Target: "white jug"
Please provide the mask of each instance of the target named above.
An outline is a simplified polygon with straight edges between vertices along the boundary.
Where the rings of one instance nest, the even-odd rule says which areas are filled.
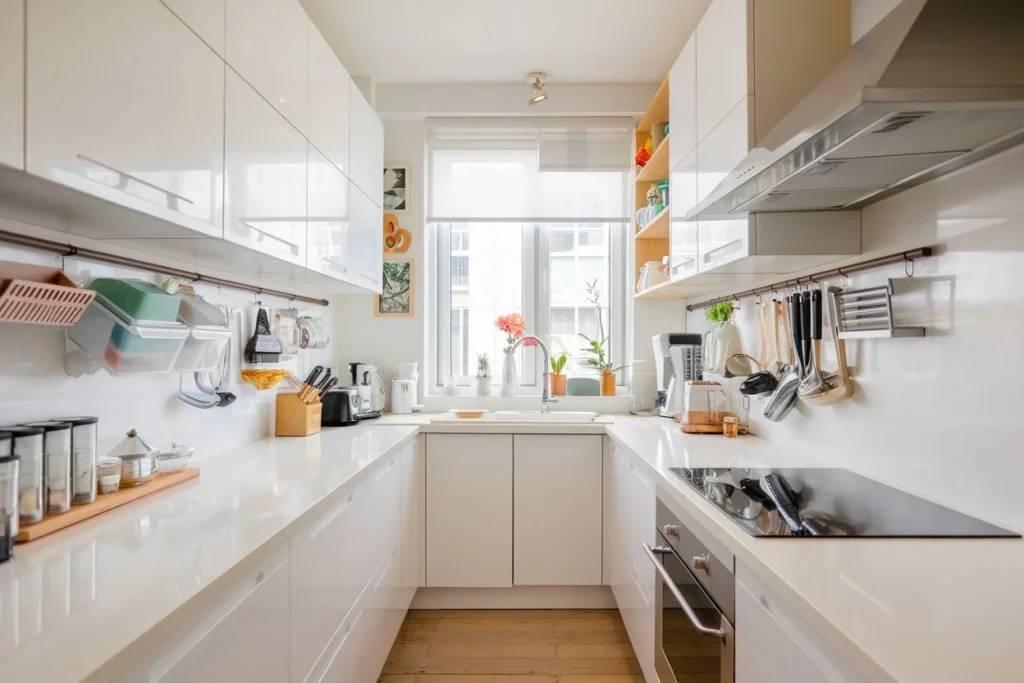
[[[417,381],[414,379],[395,378],[392,382],[391,401],[391,412],[394,414],[411,414],[417,399]]]

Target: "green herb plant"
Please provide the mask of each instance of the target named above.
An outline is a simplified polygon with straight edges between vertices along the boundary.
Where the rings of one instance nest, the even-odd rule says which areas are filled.
[[[568,355],[564,353],[559,356],[551,358],[550,362],[552,373],[556,375],[560,375],[566,366],[568,359]]]
[[[729,321],[734,311],[734,304],[731,302],[722,302],[712,305],[706,313],[706,317],[710,322],[717,323],[724,323]]]
[[[602,317],[602,309],[600,301],[600,291],[597,287],[597,279],[587,283],[588,301],[596,308],[598,323],[598,339],[593,339],[582,334],[578,335],[588,342],[589,347],[583,348],[582,352],[589,354],[593,357],[586,358],[583,363],[604,372],[614,373],[628,367],[629,364],[615,367],[607,355],[605,346],[609,340],[604,331]]]

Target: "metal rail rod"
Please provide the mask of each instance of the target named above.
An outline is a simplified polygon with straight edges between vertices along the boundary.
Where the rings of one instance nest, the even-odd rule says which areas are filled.
[[[931,256],[933,252],[932,247],[924,247],[880,257],[870,259],[847,266],[819,272],[793,279],[781,281],[768,285],[706,300],[686,306],[687,311],[692,311],[702,308],[706,308],[719,303],[772,292],[795,286],[815,283],[825,279],[847,275],[901,262],[910,262]]]
[[[11,232],[0,230],[0,241],[59,254],[66,257],[78,257],[111,264],[148,270],[193,281],[281,297],[285,299],[325,306],[329,304],[328,300],[306,296],[272,288],[258,286],[167,266],[129,257],[125,257],[45,239],[21,235]]]

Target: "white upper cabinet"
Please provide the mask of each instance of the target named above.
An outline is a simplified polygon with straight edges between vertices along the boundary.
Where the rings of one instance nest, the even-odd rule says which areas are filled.
[[[20,169],[24,167],[23,149],[24,145],[24,0],[0,0],[0,164],[14,167]]]
[[[696,119],[697,141],[701,141],[750,91],[749,76],[752,72],[752,51],[747,49],[752,46],[752,0],[713,0],[695,31],[696,51]],[[672,127],[674,133],[676,125],[673,120]]]
[[[308,171],[308,208],[306,268],[343,281],[349,281],[353,278],[348,255],[348,247],[350,240],[351,215],[350,182],[335,165],[316,149],[310,145]]]
[[[309,140],[339,169],[347,175],[351,175],[349,142],[350,132],[350,85],[351,79],[331,48],[315,26],[309,21]]]
[[[380,120],[357,86],[352,82],[350,86],[351,138],[351,172],[349,176],[354,182],[377,206],[381,206],[383,202],[383,127]]]
[[[431,587],[507,587],[512,585],[513,521],[513,437],[509,435],[463,435],[429,434],[426,438],[426,586]]]
[[[228,240],[295,265],[306,266],[307,166],[307,141],[291,125],[239,76],[229,69],[227,79],[225,130],[225,185],[226,203],[224,236]]]
[[[226,0],[160,0],[167,6],[188,26],[219,55],[223,58],[225,54],[225,37],[226,27],[225,22]]]
[[[582,435],[514,435],[514,585],[565,586],[593,586],[602,584],[602,437]]]
[[[297,0],[227,0],[226,21],[226,61],[301,133],[309,135],[309,19]]]
[[[670,216],[670,276],[673,281],[698,273],[698,222],[684,220],[686,213],[697,204],[697,149],[693,149],[685,158],[670,170],[671,195]]]
[[[222,192],[224,136],[224,65],[220,58],[160,2],[131,0],[42,0],[28,3],[27,138],[26,170],[33,174],[214,237],[222,236]],[[124,236],[121,230],[108,236]]]
[[[669,74],[669,112],[671,127],[671,143],[669,149],[669,157],[670,169],[675,167],[696,147],[698,136],[696,121],[697,113],[696,68],[696,39],[691,35]]]
[[[346,233],[346,255],[349,273],[358,279],[350,280],[355,284],[375,291],[379,293],[381,289],[383,254],[383,213],[381,207],[375,203],[354,184],[350,184],[349,199],[350,197],[351,220]]]

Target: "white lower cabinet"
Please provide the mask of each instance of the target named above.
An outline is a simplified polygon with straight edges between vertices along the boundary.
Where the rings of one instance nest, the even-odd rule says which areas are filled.
[[[602,584],[602,437],[567,435],[514,435],[513,580],[515,585],[569,586],[592,586]]]
[[[426,586],[431,587],[505,587],[513,585],[513,437],[509,435],[464,435],[428,434],[426,440]]]
[[[655,570],[643,550],[642,543],[654,545],[656,496],[653,482],[640,471],[630,455],[622,452],[621,448],[606,441],[606,478],[610,480],[605,489],[605,565],[610,577],[605,580],[610,585],[631,642],[646,680],[650,683],[657,683],[659,679],[654,669],[655,627]]]
[[[740,563],[737,567],[736,604],[736,624],[735,679],[741,683],[866,683],[867,679],[863,677],[784,604],[781,599]]]
[[[289,680],[289,656],[288,635],[289,613],[289,563],[288,546],[283,545],[210,603],[194,621],[162,643],[159,650],[148,657],[133,671],[121,679],[121,683],[136,683],[141,680],[153,683],[193,683],[197,681],[250,681],[254,683],[279,683]]]

